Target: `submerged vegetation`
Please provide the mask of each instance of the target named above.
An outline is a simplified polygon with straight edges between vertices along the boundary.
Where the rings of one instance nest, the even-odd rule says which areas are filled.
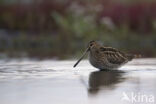
[[[123,2],[122,0],[117,1],[109,0],[94,0],[90,1],[86,0],[41,0],[39,1],[33,0],[30,2],[23,2],[26,0],[16,1],[10,3],[4,0],[0,0],[0,53],[6,53],[10,56],[25,56],[36,57],[49,58],[53,57],[64,58],[72,58],[77,56],[83,51],[87,44],[91,40],[99,40],[104,43],[105,46],[110,46],[134,53],[141,53],[145,57],[151,57],[156,56],[156,51],[155,47],[156,41],[156,2],[152,1],[145,1],[131,2],[127,0],[127,2]]]

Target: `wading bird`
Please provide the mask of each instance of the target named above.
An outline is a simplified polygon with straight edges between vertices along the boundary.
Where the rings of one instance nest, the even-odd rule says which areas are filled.
[[[125,53],[118,50],[114,48],[110,47],[105,47],[101,45],[98,42],[94,41],[90,41],[86,50],[79,60],[75,63],[74,67],[78,66],[77,65],[83,58],[86,54],[87,53],[89,53],[89,61],[91,64],[92,65],[97,68],[101,70],[110,69],[116,69],[120,67],[129,61],[130,61],[134,58],[140,57],[140,55],[134,55]]]

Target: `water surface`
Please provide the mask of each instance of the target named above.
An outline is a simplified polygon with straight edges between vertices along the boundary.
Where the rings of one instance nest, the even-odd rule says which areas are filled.
[[[156,102],[156,59],[136,59],[117,70],[109,71],[99,71],[95,68],[90,65],[87,60],[82,61],[76,68],[72,68],[76,61],[64,60],[65,61],[43,60],[41,61],[24,59],[20,60],[16,59],[10,60],[0,60],[0,104],[155,104]],[[150,99],[152,96],[154,97],[154,102]],[[126,95],[129,99],[123,99]],[[136,98],[134,99],[132,98],[132,94]]]

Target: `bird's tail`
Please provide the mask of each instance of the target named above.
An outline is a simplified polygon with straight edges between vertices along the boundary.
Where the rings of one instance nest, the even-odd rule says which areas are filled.
[[[142,57],[141,54],[136,54],[138,55],[134,55],[134,58],[141,58]]]
[[[134,55],[130,54],[128,54],[126,55],[129,61],[130,61],[134,58],[141,58],[141,55],[140,54]]]

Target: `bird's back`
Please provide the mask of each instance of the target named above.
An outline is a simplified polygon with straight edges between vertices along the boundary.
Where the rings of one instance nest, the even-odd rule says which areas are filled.
[[[98,49],[90,55],[91,59],[90,57],[91,60],[90,61],[92,65],[100,69],[112,69],[117,68],[126,63],[134,58],[134,56],[129,54],[126,54],[114,48],[110,47],[99,47],[99,49]]]

